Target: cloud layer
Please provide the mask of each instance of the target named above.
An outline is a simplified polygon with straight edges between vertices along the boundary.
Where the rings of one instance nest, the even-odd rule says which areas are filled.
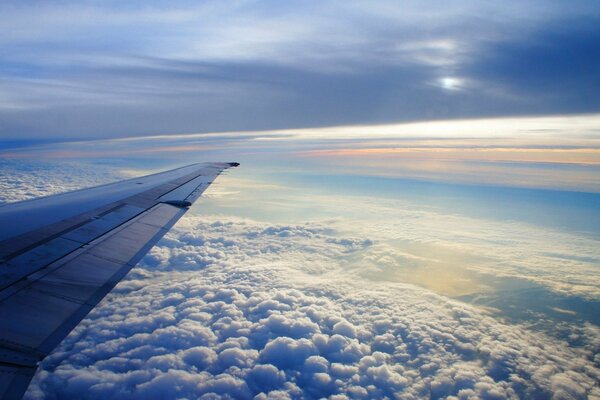
[[[125,178],[125,174],[115,169],[104,166],[100,167],[91,165],[89,163],[65,162],[58,163],[39,161],[14,161],[7,159],[0,159],[0,203],[20,201],[42,196],[46,196],[72,190],[95,186],[120,180]]]
[[[197,207],[188,214],[42,364],[25,398],[30,399],[78,398],[119,399],[228,398],[413,398],[453,396],[457,398],[582,398],[598,396],[600,329],[591,323],[564,324],[534,316],[549,327],[550,336],[531,324],[514,325],[499,318],[496,311],[471,306],[408,283],[425,267],[443,279],[471,279],[477,271],[495,279],[510,277],[537,283],[551,292],[596,299],[597,239],[527,224],[456,215],[411,200],[310,193],[307,187],[268,185],[224,175]],[[107,168],[68,164],[4,161],[2,177],[5,200],[13,201],[113,179],[121,172]],[[242,210],[263,217],[267,222],[233,216]],[[294,215],[303,223],[273,222],[283,215],[287,221]]]
[[[64,2],[58,4],[5,1],[0,6],[0,17],[5,33],[0,40],[0,51],[5,55],[0,63],[0,137],[98,137],[234,130],[248,130],[484,116],[598,112],[598,84],[600,17],[595,1],[526,1],[507,7],[501,2],[462,0],[449,5],[445,2],[342,2],[333,0],[321,2],[208,2],[187,4],[156,1],[127,4]]]
[[[417,398],[443,396],[497,398],[540,397],[579,398],[598,394],[598,361],[591,348],[570,348],[553,339],[512,325],[506,325],[476,309],[412,285],[368,282],[340,270],[339,257],[361,251],[373,244],[367,239],[335,236],[331,228],[321,224],[279,225],[227,217],[187,217],[177,229],[160,242],[138,268],[110,294],[43,364],[26,398],[54,398],[86,396],[90,398],[321,398]]]

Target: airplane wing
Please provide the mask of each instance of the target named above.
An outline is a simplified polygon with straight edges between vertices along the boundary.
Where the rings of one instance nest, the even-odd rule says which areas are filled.
[[[26,390],[39,362],[53,350],[179,219],[222,171],[240,164],[234,163],[204,163],[106,185],[0,206],[0,399],[20,399]]]

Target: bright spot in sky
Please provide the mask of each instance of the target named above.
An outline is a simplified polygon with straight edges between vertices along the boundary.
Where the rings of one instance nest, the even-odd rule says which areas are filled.
[[[462,79],[454,77],[444,77],[439,79],[439,84],[443,89],[451,91],[458,90],[460,90],[463,82]]]

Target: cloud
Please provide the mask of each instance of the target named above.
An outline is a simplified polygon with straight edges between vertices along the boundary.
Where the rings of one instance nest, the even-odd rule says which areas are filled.
[[[591,104],[595,95],[591,88],[600,85],[600,78],[596,72],[600,66],[600,30],[594,15],[581,18],[568,18],[541,26],[534,30],[525,41],[504,41],[492,43],[482,50],[483,57],[466,66],[465,73],[475,79],[492,83],[500,87],[508,88],[527,102],[544,97],[544,105],[539,104],[539,112],[552,109],[567,112],[574,110],[593,112],[594,108]]]
[[[75,330],[50,357],[43,362],[26,399],[86,396],[90,398],[290,398],[363,398],[447,396],[501,398],[565,396],[578,399],[596,393],[600,374],[587,347],[571,348],[556,339],[513,325],[507,325],[475,308],[412,285],[368,281],[340,268],[339,255],[364,252],[365,247],[352,247],[357,238],[335,235],[333,230],[316,222],[299,225],[271,224],[228,217],[188,217],[150,252],[152,253]]]
[[[88,163],[68,162],[55,163],[44,161],[12,161],[8,159],[0,159],[0,203],[13,202],[60,193],[67,191],[100,185],[124,179],[126,175],[117,169],[104,166],[99,168]]]
[[[394,2],[340,2],[335,0],[310,4],[263,2],[180,4],[153,2],[124,6],[116,3],[88,4],[62,1],[60,5],[2,2],[0,13],[6,33],[0,40],[0,48],[6,56],[1,64],[0,95],[0,136],[14,138],[17,133],[24,137],[97,137],[302,127],[487,116],[587,112],[597,111],[596,77],[594,53],[599,16],[592,2],[523,2],[509,8],[492,2],[460,1],[450,6],[444,3],[399,5]]]
[[[496,278],[506,276],[534,281],[555,292],[597,298],[597,285],[592,285],[597,255],[597,239],[520,223],[450,214],[409,200],[312,194],[304,189],[271,187],[281,194],[263,193],[269,200],[294,208],[308,204],[314,219],[304,223],[265,222],[226,215],[202,215],[197,212],[210,209],[211,196],[205,197],[203,207],[191,211],[42,364],[25,398],[143,398],[376,398],[394,397],[521,398],[533,397],[582,398],[598,396],[600,330],[592,323],[560,323],[546,319],[554,338],[532,324],[512,324],[486,311],[407,283],[405,279],[392,279],[399,268],[415,273],[420,266],[446,262],[449,269],[456,256],[472,276],[475,269]],[[10,160],[4,164],[5,199],[18,199],[20,195],[11,185],[11,181],[31,190],[29,196],[55,192],[63,184],[84,184],[88,178],[108,179],[111,169],[49,163],[30,163],[20,176],[12,170],[22,165]],[[234,203],[259,215],[261,204],[273,211],[270,203],[243,201],[226,194],[212,200],[235,215]],[[223,180],[224,188],[235,189],[234,181]]]

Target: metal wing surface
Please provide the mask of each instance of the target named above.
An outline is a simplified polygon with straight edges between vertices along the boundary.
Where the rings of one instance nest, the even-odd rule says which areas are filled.
[[[21,399],[38,365],[103,298],[175,223],[221,172],[238,163],[203,163],[106,185],[0,206],[0,399]]]

